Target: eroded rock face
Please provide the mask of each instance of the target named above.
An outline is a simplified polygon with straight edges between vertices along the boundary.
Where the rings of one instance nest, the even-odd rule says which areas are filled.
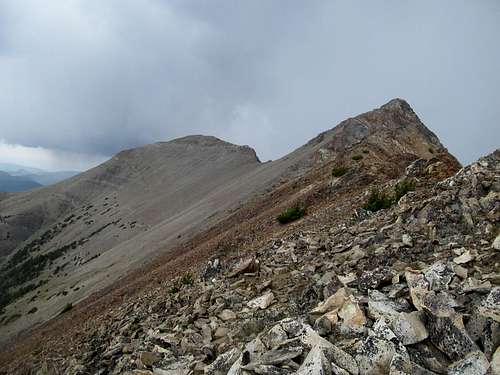
[[[500,370],[499,336],[500,277],[498,270],[500,253],[495,246],[500,194],[500,151],[462,170],[456,175],[439,183],[424,196],[409,194],[390,210],[354,218],[337,227],[326,226],[291,234],[268,243],[258,254],[229,265],[220,264],[210,278],[197,279],[193,286],[182,286],[176,294],[169,293],[166,286],[151,293],[156,303],[131,302],[123,306],[114,320],[96,330],[86,344],[86,350],[62,361],[65,373],[90,373],[250,375],[260,374],[474,374],[498,374]],[[430,163],[417,163],[411,171],[416,176],[424,176]]]

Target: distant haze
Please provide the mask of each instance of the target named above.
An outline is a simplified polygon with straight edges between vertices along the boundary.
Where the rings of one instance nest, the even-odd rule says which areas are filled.
[[[405,1],[398,0],[290,1],[257,0],[253,1],[131,0],[74,0],[68,1],[0,0],[0,162],[23,164],[50,170],[82,170],[97,164],[122,149],[191,134],[213,135],[237,144],[247,144],[255,148],[261,160],[278,158],[346,118],[375,108],[395,97],[406,98],[422,120],[464,164],[500,146],[500,48],[500,0],[435,0]]]

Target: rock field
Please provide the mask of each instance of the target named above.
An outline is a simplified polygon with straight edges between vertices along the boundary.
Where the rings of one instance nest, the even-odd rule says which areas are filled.
[[[500,374],[500,242],[499,229],[500,207],[500,152],[498,150],[422,192],[409,192],[392,208],[372,213],[357,209],[337,227],[319,226],[313,230],[299,230],[283,238],[275,238],[259,251],[235,262],[225,263],[215,258],[196,273],[187,275],[170,284],[154,287],[145,295],[109,312],[109,318],[93,332],[89,332],[71,357],[47,359],[37,364],[38,374],[146,374],[167,375],[198,374],[216,375],[285,374]],[[418,179],[435,166],[420,160],[408,166],[406,176]]]

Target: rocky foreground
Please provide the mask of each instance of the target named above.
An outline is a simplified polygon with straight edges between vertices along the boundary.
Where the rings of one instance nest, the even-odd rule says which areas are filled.
[[[270,242],[256,254],[228,265],[215,258],[197,275],[187,274],[169,285],[163,285],[109,313],[109,319],[87,337],[70,358],[49,358],[37,364],[38,374],[145,374],[170,375],[193,374],[422,374],[500,374],[500,240],[499,229],[500,207],[500,150],[493,153],[424,191],[407,193],[393,208],[372,213],[359,209],[341,225],[299,232]],[[420,179],[437,166],[419,159],[408,167],[405,178]]]
[[[395,207],[372,214],[362,210],[356,210],[354,217],[338,227],[323,227],[272,241],[256,255],[241,260],[235,264],[223,264],[215,258],[195,277],[190,274],[110,313],[109,320],[97,329],[71,358],[56,358],[39,363],[39,374],[210,374],[500,374],[500,240],[499,231],[500,187],[500,152],[496,151],[423,193],[409,192]],[[406,177],[419,178],[435,166],[417,160],[407,170]]]

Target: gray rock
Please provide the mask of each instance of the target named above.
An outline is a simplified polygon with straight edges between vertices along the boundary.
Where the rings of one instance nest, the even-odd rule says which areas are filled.
[[[455,274],[452,267],[448,263],[442,262],[436,262],[426,269],[425,268],[424,275],[426,280],[428,281],[430,290],[438,291],[447,289],[448,285]]]
[[[278,325],[273,326],[270,330],[260,336],[262,341],[266,346],[267,348],[271,349],[276,347],[281,343],[288,339],[288,337],[287,333],[282,327],[280,324],[276,324]]]
[[[484,302],[481,305],[479,309],[480,312],[483,316],[488,317],[496,321],[496,322],[500,322],[500,287],[494,287],[491,291]]]
[[[453,262],[460,265],[460,264],[464,264],[469,262],[473,260],[474,258],[474,257],[470,252],[468,249],[466,252],[465,252],[461,255],[454,258],[453,257]]]
[[[492,244],[492,247],[497,250],[500,250],[500,233],[499,236],[498,234]]]
[[[413,375],[413,367],[411,362],[405,357],[397,353],[392,357],[392,358],[389,369],[389,374],[392,375]]]
[[[244,259],[239,262],[228,274],[227,277],[230,277],[228,278],[234,277],[243,273],[252,273],[258,271],[259,267],[259,262],[256,258],[252,257],[250,258]]]
[[[434,315],[431,313],[426,313],[427,319],[427,324],[426,326],[429,332],[429,337],[433,344],[450,358],[453,360],[458,360],[473,351],[477,351],[478,347],[469,336],[465,329],[461,315],[457,314],[450,316],[444,316],[442,317]]]
[[[359,367],[359,375],[385,375],[389,373],[392,359],[396,352],[394,343],[378,337],[372,336],[366,339],[358,350],[358,352],[355,358]]]
[[[403,234],[402,237],[402,241],[405,246],[409,247],[413,246],[413,241],[412,237],[408,234]]]
[[[247,306],[253,309],[265,309],[271,305],[273,303],[274,299],[274,294],[271,292],[269,292],[265,294],[252,300],[247,303]]]
[[[329,375],[332,371],[330,363],[326,357],[321,347],[315,345],[309,352],[307,356],[302,364],[296,373],[296,375]]]
[[[425,321],[425,313],[421,311],[418,311],[410,313],[400,313],[396,319],[392,323],[392,329],[395,334],[403,345],[408,345],[417,343],[422,341],[426,339],[429,335],[424,323]]]
[[[150,367],[152,366],[161,359],[161,355],[159,353],[147,352],[141,352],[139,356],[139,359],[143,366]]]
[[[448,371],[448,375],[483,375],[487,373],[489,367],[489,363],[486,358],[484,354],[480,351],[474,351],[465,356],[466,357],[450,365]]]
[[[492,357],[491,364],[492,375],[500,375],[500,345],[496,350]]]
[[[235,320],[236,318],[236,314],[232,311],[228,309],[226,309],[220,312],[218,316],[221,320],[226,321]]]
[[[253,370],[258,367],[262,365],[279,365],[287,362],[299,356],[303,353],[303,347],[291,347],[291,348],[272,350],[264,353],[260,356],[251,361],[248,365],[243,366],[242,369],[247,370]]]
[[[395,319],[399,316],[400,312],[405,312],[410,311],[409,306],[410,305],[397,302],[389,298],[382,293],[376,290],[370,290],[369,293],[368,307],[367,312],[369,317],[373,319],[377,320],[381,318],[385,318],[391,320]]]
[[[215,359],[211,364],[205,367],[204,373],[208,375],[226,375],[226,374],[232,366],[238,359],[241,353],[237,348],[233,348],[227,352],[222,354]]]
[[[329,361],[337,367],[338,367],[350,374],[355,375],[359,374],[359,369],[356,360],[349,354],[336,346],[332,346],[324,349],[323,348],[323,352]]]
[[[412,300],[413,304],[417,310],[422,310],[422,300],[425,295],[429,292],[429,284],[423,275],[419,273],[407,271],[406,270],[405,275],[410,292],[410,296]]]

